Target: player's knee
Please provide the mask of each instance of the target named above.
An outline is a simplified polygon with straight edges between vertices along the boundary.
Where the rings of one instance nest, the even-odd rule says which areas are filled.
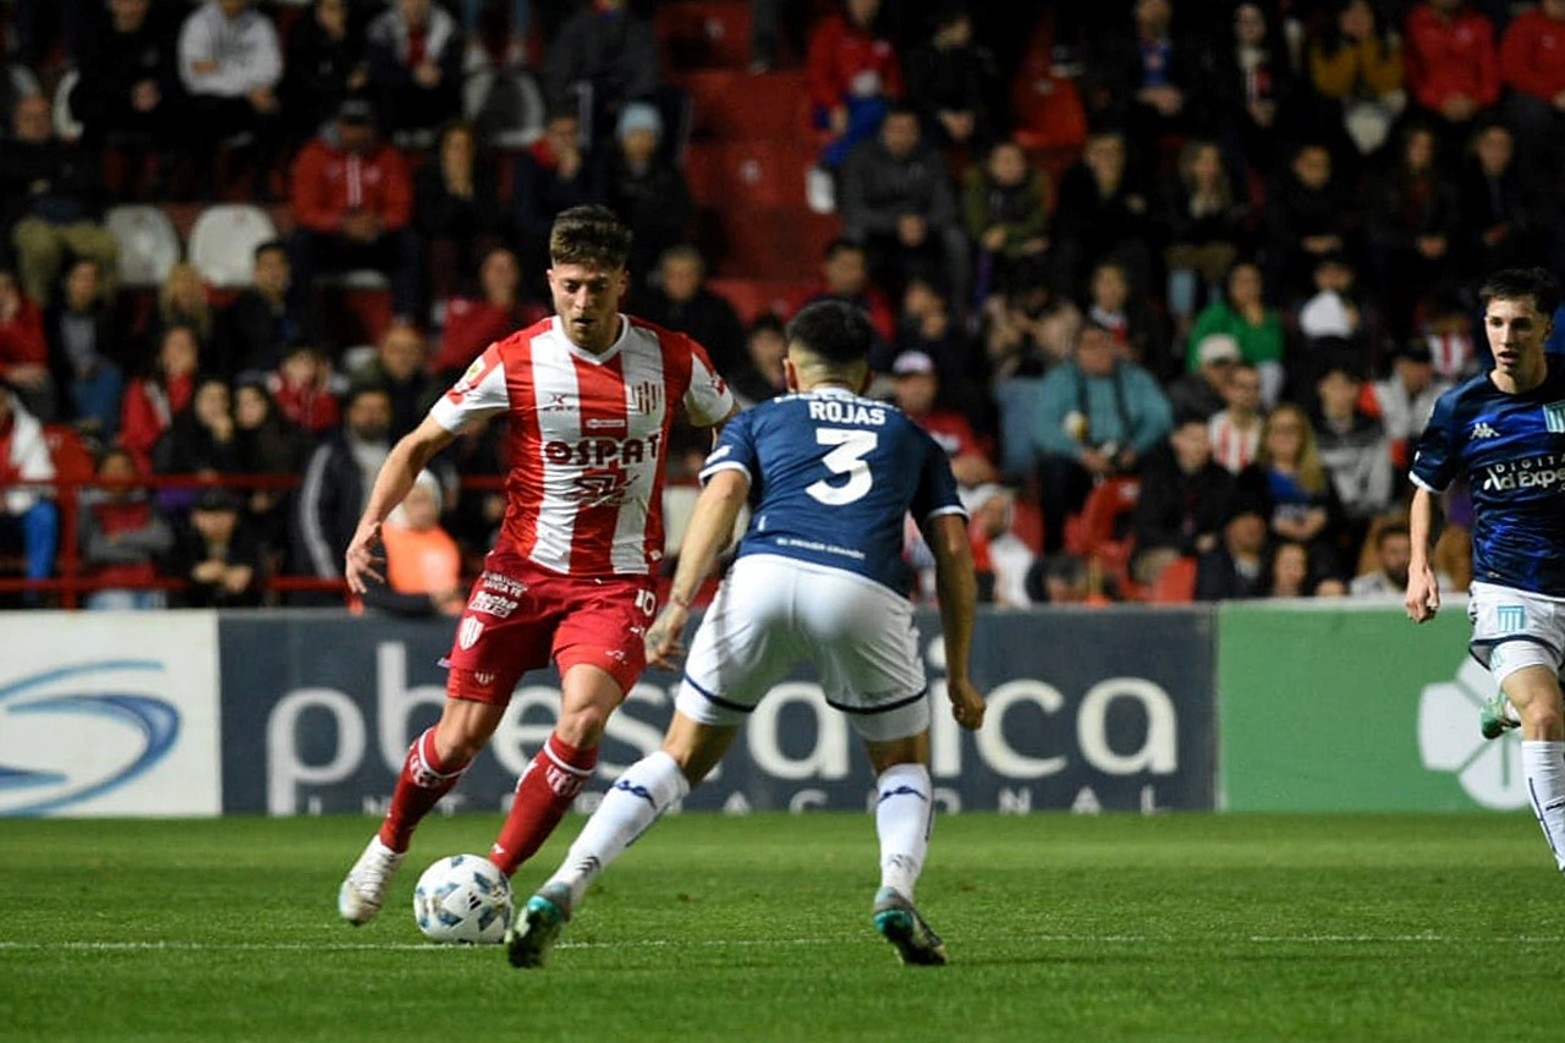
[[[1565,733],[1565,719],[1558,699],[1535,698],[1519,711],[1524,728],[1524,735],[1557,737]]]
[[[607,708],[594,704],[575,708],[563,712],[555,730],[562,740],[578,748],[590,748],[598,746],[611,711]]]

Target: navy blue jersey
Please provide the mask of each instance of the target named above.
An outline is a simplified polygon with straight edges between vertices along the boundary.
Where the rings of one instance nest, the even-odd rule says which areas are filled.
[[[903,558],[905,516],[910,512],[920,526],[938,513],[963,513],[946,454],[930,436],[894,406],[833,388],[783,396],[757,405],[729,422],[700,473],[703,481],[721,469],[740,469],[749,476],[752,519],[737,553],[781,555],[862,575],[906,595],[910,576]]]
[[[1554,597],[1565,597],[1565,361],[1550,357],[1544,382],[1526,393],[1513,395],[1496,388],[1485,374],[1471,379],[1440,396],[1418,445],[1411,473],[1413,482],[1433,492],[1442,492],[1454,478],[1465,474],[1474,506],[1473,561],[1474,579]]]

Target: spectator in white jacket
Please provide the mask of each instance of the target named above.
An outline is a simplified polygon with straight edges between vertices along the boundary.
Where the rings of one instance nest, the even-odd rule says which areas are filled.
[[[20,545],[26,560],[26,578],[33,580],[47,579],[52,573],[59,535],[59,520],[51,489],[20,483],[53,481],[55,470],[41,424],[22,405],[8,386],[0,382],[0,491],[0,546],[10,547]],[[37,603],[38,597],[27,598],[29,603]]]
[[[192,101],[187,141],[195,160],[203,192],[210,199],[215,185],[213,166],[217,146],[227,143],[237,144],[247,138],[253,154],[249,165],[255,177],[254,193],[264,199],[270,197],[269,175],[276,159],[280,137],[280,109],[276,89],[283,72],[282,54],[276,31],[269,17],[253,9],[251,0],[206,0],[185,19],[180,33],[178,51],[179,75]]]

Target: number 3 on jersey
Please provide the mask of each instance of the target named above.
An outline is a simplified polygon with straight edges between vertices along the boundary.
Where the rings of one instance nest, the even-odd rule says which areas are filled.
[[[839,506],[856,501],[869,492],[873,484],[873,479],[864,457],[878,446],[878,432],[857,429],[818,428],[816,432],[816,441],[822,445],[837,446],[822,458],[822,463],[835,475],[847,475],[847,481],[837,486],[823,479],[813,483],[805,490],[811,497],[828,506]]]

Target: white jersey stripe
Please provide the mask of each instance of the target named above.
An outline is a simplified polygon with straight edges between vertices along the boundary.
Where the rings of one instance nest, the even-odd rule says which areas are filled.
[[[573,445],[582,437],[578,384],[574,361],[556,327],[532,341],[531,384],[534,396],[533,406],[546,441]],[[578,505],[570,499],[580,467],[568,462],[556,462],[544,446],[534,450],[542,453],[542,495],[537,507],[536,540],[528,556],[536,563],[559,572],[570,572]]]

